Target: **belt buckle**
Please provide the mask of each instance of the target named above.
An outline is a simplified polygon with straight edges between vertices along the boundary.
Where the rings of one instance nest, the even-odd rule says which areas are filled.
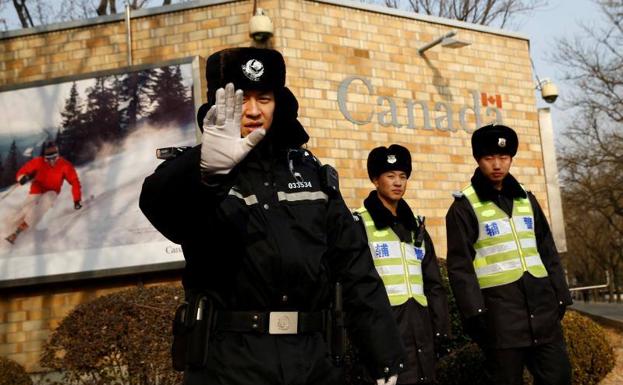
[[[297,334],[298,326],[298,312],[269,312],[269,334]]]

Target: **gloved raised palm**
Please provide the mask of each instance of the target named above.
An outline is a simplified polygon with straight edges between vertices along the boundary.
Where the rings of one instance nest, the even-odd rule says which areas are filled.
[[[219,88],[216,92],[215,103],[207,113],[203,123],[204,130],[202,139],[201,158],[200,164],[202,171],[208,174],[226,174],[246,157],[249,152],[260,142],[265,135],[265,129],[256,129],[244,138],[240,138],[240,133],[243,97],[243,90],[234,91],[233,83],[228,83],[225,88]]]
[[[397,382],[398,375],[396,374],[394,375],[393,375],[387,379],[382,378],[376,380],[377,384],[378,385],[395,385]]]

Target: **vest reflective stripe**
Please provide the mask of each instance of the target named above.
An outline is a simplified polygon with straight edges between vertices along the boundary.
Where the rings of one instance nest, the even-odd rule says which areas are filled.
[[[402,275],[406,272],[403,265],[379,265],[375,267],[379,273],[379,275],[383,276],[398,275]],[[410,264],[406,267],[408,267],[408,273],[411,275],[417,275],[419,272],[416,265]],[[420,283],[422,282],[417,282]]]
[[[282,191],[278,191],[277,196],[279,201],[288,201],[292,202],[297,201],[313,201],[317,200],[328,201],[328,195],[321,191],[304,191],[292,193],[287,193]],[[228,194],[228,195],[236,197],[244,201],[246,205],[250,206],[253,205],[258,204],[258,198],[254,195],[244,196],[237,191],[231,189]]]
[[[427,306],[427,300],[424,294],[421,262],[425,254],[425,246],[418,248],[411,244],[401,242],[399,238],[390,228],[378,230],[375,225],[370,215],[364,207],[357,210],[363,221],[372,255],[374,264],[384,284],[391,305],[396,306],[405,303],[409,298],[413,298],[423,306]]]
[[[481,202],[471,184],[463,190],[463,194],[467,197],[476,215],[479,227],[479,235],[474,247],[476,254],[473,263],[480,287],[485,288],[504,285],[516,281],[527,271],[532,275],[540,278],[548,275],[538,252],[534,230],[534,220],[530,200],[526,198],[518,198],[513,200],[512,216],[509,218],[507,214],[491,201]]]
[[[236,198],[242,199],[245,203],[246,205],[250,206],[258,203],[257,197],[254,195],[250,195],[245,197],[237,191],[233,189],[231,189],[228,194],[228,195],[238,197]]]
[[[304,191],[292,193],[288,193],[280,191],[277,192],[279,202],[280,201],[295,201],[310,200],[308,201],[319,200],[328,201],[328,195],[322,191]]]

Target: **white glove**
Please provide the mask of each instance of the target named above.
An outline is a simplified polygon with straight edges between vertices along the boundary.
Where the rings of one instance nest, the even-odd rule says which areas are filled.
[[[384,378],[378,379],[376,380],[377,384],[378,385],[396,385],[398,376],[397,374],[393,375],[388,379],[386,381]]]
[[[219,88],[216,92],[216,101],[205,116],[203,124],[204,130],[202,137],[201,159],[200,164],[202,170],[208,174],[226,174],[247,156],[253,147],[259,143],[265,135],[265,129],[256,129],[244,138],[240,138],[243,97],[243,90],[234,91],[233,83],[228,83],[225,88]]]

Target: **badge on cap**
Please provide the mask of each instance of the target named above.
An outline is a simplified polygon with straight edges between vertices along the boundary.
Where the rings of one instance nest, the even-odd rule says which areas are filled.
[[[259,81],[261,76],[264,74],[264,68],[263,63],[256,59],[250,59],[246,64],[242,66],[242,70],[245,76],[249,79],[253,81]]]
[[[498,146],[502,148],[506,147],[506,139],[504,138],[498,138]]]
[[[395,155],[388,155],[387,157],[387,161],[389,164],[393,164],[396,163],[397,159]]]

